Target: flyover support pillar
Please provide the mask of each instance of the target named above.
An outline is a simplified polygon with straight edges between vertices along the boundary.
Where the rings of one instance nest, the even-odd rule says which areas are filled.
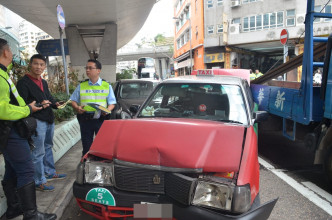
[[[102,65],[101,78],[102,78],[110,82],[115,82],[116,80],[116,68],[117,46],[117,25],[113,23],[110,23],[105,25],[105,30],[102,42],[100,48],[100,52],[98,58]]]
[[[81,76],[85,76],[85,70],[84,68],[88,59],[90,59],[88,51],[84,41],[78,30],[79,29],[75,26],[70,26],[65,28],[66,36],[66,37],[68,41],[68,46],[70,57],[71,67],[75,70],[77,70],[79,75],[79,79],[81,79]]]
[[[162,69],[161,73],[162,75],[161,79],[166,79],[167,77],[168,68],[167,67],[167,62],[166,58],[162,58],[161,61],[161,71]]]
[[[158,75],[160,80],[164,79],[162,77],[162,72],[160,62],[160,58],[155,58],[155,65],[156,75]]]

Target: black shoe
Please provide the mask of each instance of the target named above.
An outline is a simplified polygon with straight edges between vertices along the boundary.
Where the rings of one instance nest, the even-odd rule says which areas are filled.
[[[20,199],[23,212],[23,220],[54,220],[58,217],[54,214],[52,214],[42,213],[37,210],[36,201],[35,183],[33,182],[32,182],[18,189],[18,195]]]
[[[2,184],[5,195],[7,200],[7,204],[6,217],[7,219],[11,219],[21,215],[23,214],[22,208],[17,195],[16,186],[16,180],[12,179],[6,181],[2,181]]]

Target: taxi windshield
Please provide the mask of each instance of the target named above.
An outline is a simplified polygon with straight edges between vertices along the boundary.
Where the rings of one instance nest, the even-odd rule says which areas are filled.
[[[188,118],[208,120],[229,122],[247,125],[248,121],[244,99],[240,87],[236,85],[207,84],[205,83],[178,83],[176,84],[165,84],[159,87],[144,105],[138,117],[160,117],[183,118]]]

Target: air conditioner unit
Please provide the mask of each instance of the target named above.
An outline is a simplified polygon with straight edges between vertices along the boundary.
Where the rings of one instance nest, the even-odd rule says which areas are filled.
[[[231,5],[231,7],[236,7],[240,5],[240,0],[232,0]]]
[[[296,15],[296,25],[304,25],[305,18],[305,14],[300,14]]]
[[[229,29],[229,33],[232,34],[239,34],[240,32],[240,24],[236,23],[237,24],[230,24]]]

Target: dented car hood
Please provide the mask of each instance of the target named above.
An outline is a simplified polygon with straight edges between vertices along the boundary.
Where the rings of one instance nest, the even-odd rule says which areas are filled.
[[[130,120],[112,120],[104,122],[90,149],[89,153],[106,159],[111,159],[115,158],[119,160],[142,164],[181,168],[191,168],[193,169],[202,168],[204,172],[235,172],[239,170],[246,128],[241,125],[210,121],[191,119],[132,119]]]

